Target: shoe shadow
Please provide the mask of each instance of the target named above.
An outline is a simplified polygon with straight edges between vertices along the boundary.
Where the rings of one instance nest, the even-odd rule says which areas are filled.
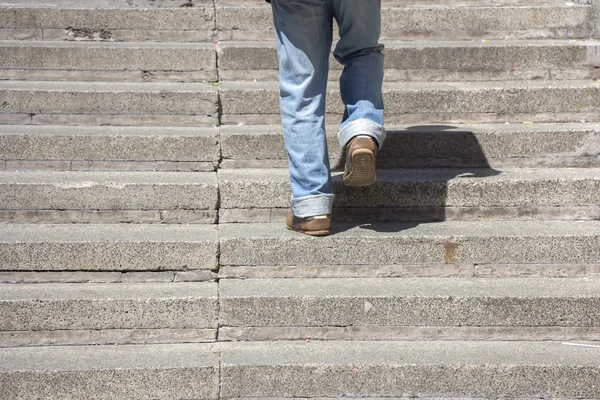
[[[378,179],[375,184],[367,187],[345,187],[342,182],[342,172],[346,156],[342,153],[332,160],[335,171],[333,177],[336,197],[332,219],[336,222],[332,233],[339,233],[356,227],[382,232],[397,232],[417,226],[424,222],[438,222],[448,220],[472,220],[493,215],[497,210],[468,206],[470,204],[478,204],[477,197],[486,195],[472,186],[465,192],[454,191],[449,199],[450,184],[460,179],[489,178],[502,173],[491,167],[480,140],[487,133],[467,130],[449,125],[420,125],[389,131],[384,146],[378,154],[377,166]],[[488,148],[493,144],[490,139],[485,142]],[[463,196],[473,196],[468,199]]]

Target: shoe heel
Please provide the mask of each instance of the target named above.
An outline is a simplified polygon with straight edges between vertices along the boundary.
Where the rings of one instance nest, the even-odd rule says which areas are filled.
[[[372,185],[376,180],[376,176],[375,155],[369,150],[359,151],[352,153],[352,171],[344,183],[347,186],[354,186],[356,187]]]

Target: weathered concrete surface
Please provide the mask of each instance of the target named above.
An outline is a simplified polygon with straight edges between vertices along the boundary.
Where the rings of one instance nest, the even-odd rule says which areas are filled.
[[[593,40],[572,41],[562,40],[539,41],[533,40],[505,40],[499,41],[385,41],[385,69],[390,70],[434,70],[443,75],[443,70],[450,70],[454,71],[465,70],[473,77],[478,71],[535,70],[590,68],[600,63],[599,54],[600,42]],[[249,80],[254,74],[264,74],[265,70],[277,70],[278,64],[274,42],[251,42],[223,42],[218,45],[217,50],[219,54],[219,68],[222,74],[227,74],[227,71],[247,71]],[[330,67],[338,71],[343,67],[331,57]]]
[[[529,342],[352,342],[352,347],[346,342],[269,342],[255,343],[221,343],[221,394],[222,398],[253,397],[354,397],[371,396],[394,397],[482,397],[486,398],[507,397],[543,397],[566,398],[579,396],[589,398],[600,397],[600,389],[597,384],[600,379],[599,349],[570,346],[557,343]]]
[[[0,331],[0,347],[25,347],[48,346],[115,345],[140,344],[163,344],[186,343],[208,343],[215,342],[217,334],[216,329],[102,329],[100,330],[64,330],[42,331]]]
[[[0,68],[34,70],[132,71],[139,70],[148,72],[159,71],[203,71],[206,80],[217,81],[216,58],[216,52],[214,46],[209,44],[163,43],[111,43],[28,41],[5,41],[0,44]]]
[[[205,283],[167,283],[65,284],[0,285],[0,330],[6,331],[51,330],[132,329],[136,328],[151,329],[217,328],[217,283]]]
[[[213,127],[184,128],[170,127],[146,127],[42,126],[0,125],[0,159],[12,160],[83,160],[130,161],[170,161],[185,162],[218,161],[220,153],[218,129]]]
[[[389,4],[382,11],[382,38],[407,40],[420,39],[454,39],[459,40],[477,38],[497,39],[514,38],[569,38],[587,37],[589,33],[588,17],[589,7],[583,6],[559,4],[535,6],[528,4],[508,4],[504,7],[484,6],[479,1],[475,7],[405,7],[406,3],[394,7]],[[266,6],[242,7],[230,4],[217,4],[217,15],[216,26],[221,40],[264,40],[273,38],[271,10]]]
[[[321,279],[273,279],[221,280],[219,286],[219,325],[239,327],[272,327],[395,326],[557,326],[600,327],[600,315],[596,312],[600,307],[600,281],[591,279],[575,279],[525,278],[521,279],[397,278]]]
[[[482,207],[557,206],[600,205],[600,169],[504,169],[500,170],[486,169],[439,169],[378,170],[378,182],[366,188],[346,188],[341,181],[341,173],[334,174],[336,207],[362,207],[367,208],[388,207]],[[220,192],[220,208],[285,208],[289,206],[290,191],[289,186],[289,171],[285,169],[223,169],[218,172]]]
[[[0,208],[16,210],[54,209],[63,210],[67,209],[118,210],[159,210],[182,209],[214,210],[217,206],[219,193],[216,173],[166,172],[123,172],[69,171],[65,172],[55,171],[5,171],[0,173]]]
[[[59,29],[72,30],[75,36],[77,30],[81,30],[83,35],[87,31],[104,31],[104,39],[111,39],[111,30],[129,29],[148,30],[214,30],[214,7],[190,7],[152,8],[132,8],[124,4],[120,7],[114,7],[112,1],[109,8],[104,8],[91,4],[86,6],[80,3],[75,6],[53,7],[46,2],[45,6],[7,6],[0,8],[0,26],[8,28]]]
[[[592,278],[600,278],[600,263],[556,263],[486,264],[464,263],[446,264],[442,262],[427,263],[420,262],[416,263],[349,265],[334,265],[324,264],[293,266],[274,265],[258,266],[222,266],[219,270],[220,279],[275,278],[294,278],[298,279],[317,278],[412,278],[418,277],[449,278],[579,278],[587,277]]]
[[[525,327],[485,326],[481,327],[473,326],[383,326],[363,325],[365,326],[289,327],[219,327],[218,341],[242,341],[319,340],[336,340],[359,341],[369,340],[406,341],[455,341],[459,340],[468,341],[600,341],[600,333],[597,327]]]
[[[217,227],[205,225],[163,225],[129,224],[115,225],[109,224],[87,225],[3,224],[0,228],[0,269],[18,271],[62,271],[66,270],[97,271],[126,271],[216,269],[218,249],[217,236]]]
[[[211,84],[190,83],[132,83],[112,82],[108,85],[101,82],[70,82],[0,81],[0,90],[2,113],[53,114],[85,114],[136,115],[140,114],[210,116],[217,114],[218,92]]]
[[[0,384],[2,388],[0,399],[108,399],[113,398],[146,399],[166,398],[173,399],[188,399],[192,398],[217,399],[219,391],[219,376],[218,359],[214,345],[208,344],[169,344],[164,345],[40,347],[36,348],[18,348],[0,349]]]
[[[447,221],[438,223],[338,224],[333,225],[333,235],[322,238],[310,237],[286,230],[285,224],[224,224],[219,226],[221,248],[220,253],[220,265],[318,265],[401,264],[417,262],[473,263],[496,263],[500,264],[533,263],[600,262],[600,248],[596,245],[600,239],[600,223],[596,221],[574,222],[552,221],[511,222],[507,221],[474,222]]]
[[[385,83],[383,89],[387,112],[391,114],[441,114],[464,113],[511,113],[580,112],[596,110],[600,107],[600,82],[574,81],[557,81],[555,82],[459,82],[435,83]],[[275,114],[279,112],[279,90],[276,82],[227,82],[220,86],[223,114],[227,115],[240,114]],[[337,85],[333,85],[329,91],[327,104],[329,112],[341,112],[343,108]]]
[[[600,166],[600,124],[595,123],[553,124],[508,124],[446,125],[437,124],[427,125],[388,125],[386,129],[388,134],[385,144],[378,154],[378,167],[396,168],[426,166],[439,167],[475,166],[480,167],[525,166],[539,167]],[[223,159],[222,167],[268,168],[272,159],[286,161],[280,166],[287,166],[287,158],[280,126],[259,125],[255,126],[220,126],[220,139]],[[343,166],[343,152],[337,141],[337,126],[327,126],[327,141],[332,166]]]
[[[600,38],[600,1],[596,0],[591,0],[591,19],[590,17],[591,25],[592,37]]]

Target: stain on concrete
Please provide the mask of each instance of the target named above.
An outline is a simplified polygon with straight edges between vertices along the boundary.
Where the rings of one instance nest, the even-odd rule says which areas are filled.
[[[457,243],[447,241],[443,243],[443,259],[446,264],[450,264],[457,263],[459,259],[459,244]]]

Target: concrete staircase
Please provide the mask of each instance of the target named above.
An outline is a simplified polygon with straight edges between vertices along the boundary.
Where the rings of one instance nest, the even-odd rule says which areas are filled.
[[[277,65],[269,7],[260,0],[1,0],[0,17],[0,399],[150,399],[423,398],[438,399],[531,398],[598,399],[600,391],[600,1],[586,0],[570,3],[554,0],[383,0],[383,39],[386,45],[385,96],[389,137],[379,159],[378,184],[368,188],[345,188],[335,171],[335,234],[317,239],[286,231],[282,221],[288,210],[289,187],[278,113]],[[336,126],[342,110],[335,83],[341,69],[333,62],[328,110],[331,162],[339,168],[344,158],[336,143]]]

